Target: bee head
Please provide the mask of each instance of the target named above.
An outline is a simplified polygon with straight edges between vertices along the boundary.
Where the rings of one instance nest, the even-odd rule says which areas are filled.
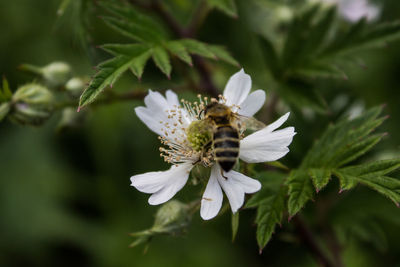
[[[213,120],[220,118],[230,118],[232,112],[230,108],[227,106],[223,104],[216,102],[212,102],[205,107],[204,112],[205,117],[208,118],[215,119]]]

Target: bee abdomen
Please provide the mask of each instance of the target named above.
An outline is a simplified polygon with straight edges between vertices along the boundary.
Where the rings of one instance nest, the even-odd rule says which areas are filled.
[[[236,129],[229,125],[226,125],[217,127],[216,131],[214,134],[214,141],[213,143],[215,159],[219,164],[223,170],[227,172],[231,170],[235,164],[239,154],[239,138],[238,133]]]

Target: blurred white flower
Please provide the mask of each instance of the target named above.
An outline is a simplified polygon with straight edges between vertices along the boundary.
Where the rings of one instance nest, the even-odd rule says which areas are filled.
[[[330,4],[337,4],[338,8],[339,15],[344,19],[350,22],[355,22],[365,17],[368,21],[372,21],[378,18],[380,14],[380,8],[374,4],[371,3],[367,0],[318,0],[325,3]]]
[[[137,116],[154,132],[158,134],[161,141],[167,148],[160,147],[161,155],[165,160],[173,165],[169,170],[165,171],[150,172],[137,175],[131,177],[131,185],[142,192],[152,194],[148,200],[151,205],[158,205],[171,199],[187,182],[191,170],[197,162],[211,168],[211,174],[201,202],[201,217],[206,220],[213,218],[217,215],[222,205],[224,191],[229,201],[233,214],[243,205],[245,193],[254,193],[261,189],[260,182],[245,175],[232,170],[223,174],[226,178],[222,176],[222,172],[219,165],[214,162],[212,152],[205,153],[194,148],[192,139],[200,140],[205,135],[194,136],[188,135],[188,128],[201,122],[203,112],[208,98],[192,103],[182,100],[181,106],[174,91],[168,90],[165,97],[158,93],[150,90],[144,101],[146,106],[135,108]],[[280,130],[276,130],[288,119],[289,112],[276,121],[262,129],[251,134],[240,140],[240,149],[239,158],[246,162],[252,163],[272,161],[278,160],[289,152],[288,146],[295,134],[293,127],[288,127]],[[225,88],[223,96],[225,104],[241,115],[251,117],[262,107],[265,101],[265,93],[262,89],[250,93],[251,85],[251,78],[241,70],[230,78]]]

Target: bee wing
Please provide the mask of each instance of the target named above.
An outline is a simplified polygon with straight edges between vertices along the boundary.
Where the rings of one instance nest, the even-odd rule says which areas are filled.
[[[250,130],[255,131],[262,129],[267,126],[264,123],[252,117],[242,116],[244,115],[235,114],[235,117],[238,124],[239,129],[243,130],[242,131],[246,130]]]

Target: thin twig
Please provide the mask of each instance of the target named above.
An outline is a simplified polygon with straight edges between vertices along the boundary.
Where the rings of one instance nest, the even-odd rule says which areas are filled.
[[[91,106],[101,105],[106,104],[117,102],[135,100],[142,100],[147,94],[147,92],[143,91],[129,91],[131,92],[127,92],[119,94],[110,93],[107,97],[100,98],[91,104]],[[66,107],[78,107],[79,105],[79,100],[67,100],[69,101],[60,102],[55,104],[55,109],[62,109]]]
[[[293,218],[293,220],[296,226],[296,228],[302,240],[307,247],[320,264],[321,266],[328,267],[334,267],[334,266],[331,261],[331,259],[327,256],[319,245],[313,234],[305,222],[300,216],[301,215],[297,215],[297,216]]]

